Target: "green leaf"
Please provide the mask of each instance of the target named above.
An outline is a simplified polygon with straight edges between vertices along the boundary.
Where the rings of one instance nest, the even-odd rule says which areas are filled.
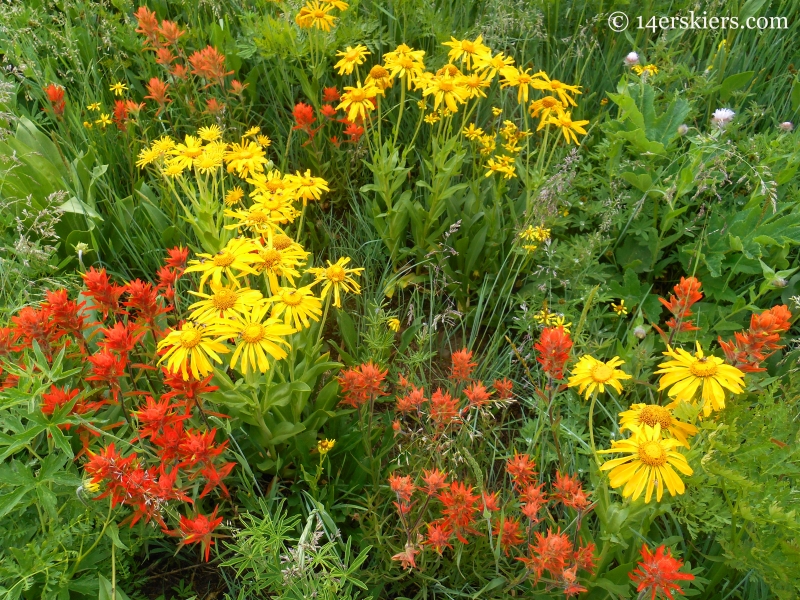
[[[632,172],[624,172],[619,176],[631,185],[643,192],[646,192],[650,190],[652,185],[652,179],[648,173],[637,174]]]
[[[748,71],[732,75],[726,78],[720,85],[719,93],[722,100],[727,100],[731,96],[732,92],[742,88],[748,84],[754,75],[754,71]]]
[[[116,589],[112,589],[112,584],[102,575],[98,573],[99,583],[99,600],[111,600],[115,596],[117,600],[130,600],[128,596],[117,585]]]

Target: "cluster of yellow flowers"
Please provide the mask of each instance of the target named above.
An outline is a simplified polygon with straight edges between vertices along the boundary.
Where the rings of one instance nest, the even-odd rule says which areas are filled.
[[[566,84],[551,78],[543,71],[535,73],[514,66],[514,59],[501,53],[495,54],[479,37],[473,41],[453,39],[443,44],[451,48],[448,54],[450,62],[434,72],[427,71],[424,62],[425,51],[415,50],[404,44],[385,54],[383,64],[373,66],[362,84],[358,67],[364,64],[370,52],[361,44],[336,53],[340,59],[334,66],[340,75],[350,75],[355,71],[358,76],[356,86],[346,86],[339,109],[348,110],[348,120],[362,119],[375,108],[374,99],[385,94],[386,89],[392,87],[395,79],[399,81],[404,92],[413,88],[421,91],[423,100],[418,104],[423,111],[426,107],[425,98],[433,98],[433,112],[425,116],[425,122],[435,123],[458,112],[460,106],[472,99],[486,98],[485,88],[490,87],[495,78],[500,78],[500,87],[517,89],[517,102],[528,104],[531,90],[538,90],[551,94],[530,102],[528,109],[531,115],[541,119],[537,131],[550,123],[559,127],[567,141],[577,143],[576,133],[587,134],[583,127],[589,121],[572,121],[570,108],[576,106],[574,95],[581,94],[579,86]],[[512,155],[519,151],[518,142],[530,132],[508,131],[509,121],[504,121],[504,127],[507,150]],[[509,163],[509,157],[497,157],[489,173],[499,172],[510,178],[513,174],[513,164]],[[463,133],[470,132],[470,139],[481,140],[484,147],[494,148],[482,131],[472,126]],[[458,60],[465,71],[455,64]]]
[[[615,488],[623,487],[622,496],[636,499],[645,493],[645,502],[650,502],[655,490],[656,501],[661,501],[665,485],[671,496],[684,493],[685,485],[676,471],[688,476],[694,473],[683,454],[676,451],[679,446],[690,448],[688,439],[699,431],[694,425],[682,422],[674,416],[673,411],[682,402],[696,404],[699,391],[703,414],[707,416],[725,407],[725,389],[737,395],[742,392],[744,373],[715,356],[705,356],[698,342],[694,355],[684,350],[670,348],[663,354],[672,359],[660,364],[656,374],[661,374],[659,390],[668,390],[668,396],[674,400],[667,406],[640,404],[633,404],[629,410],[620,413],[620,430],[632,432],[630,438],[612,441],[612,447],[598,453],[620,453],[626,455],[605,462],[600,468],[610,472],[610,485]],[[604,393],[606,386],[622,392],[622,381],[632,378],[619,368],[623,363],[617,356],[604,363],[588,355],[580,358],[568,383],[569,387],[578,387],[578,392],[588,398],[594,393]]]
[[[527,242],[522,247],[530,252],[534,251],[538,248],[538,244],[543,243],[550,239],[551,230],[540,226],[534,226],[530,225],[518,234],[519,238]]]
[[[320,321],[325,300],[325,315],[330,304],[341,308],[341,292],[360,293],[360,286],[354,278],[361,274],[362,268],[347,268],[351,258],[342,257],[322,268],[307,267],[309,253],[283,230],[301,214],[294,204],[317,200],[329,189],[324,179],[305,173],[283,174],[276,170],[265,171],[268,160],[263,149],[270,144],[257,127],[248,130],[238,145],[221,142],[222,131],[215,125],[199,129],[196,136],[187,135],[183,143],[177,143],[166,135],[140,153],[139,167],[155,163],[165,176],[178,176],[192,168],[198,176],[216,172],[225,162],[228,171],[251,185],[249,206],[242,205],[246,192],[239,186],[232,187],[224,197],[225,229],[238,231],[240,236],[230,240],[217,253],[199,253],[184,272],[200,274],[199,290],[190,292],[199,299],[189,307],[189,318],[179,329],[171,330],[158,346],[168,370],[182,373],[184,379],[205,377],[213,370],[213,362],[222,363],[221,355],[232,352],[229,365],[245,374],[254,371],[266,372],[270,367],[269,358],[280,360],[286,357],[290,344],[287,337]],[[307,285],[298,285],[307,275],[314,279]],[[323,284],[318,296],[313,293],[316,284]]]
[[[223,133],[218,124],[199,128],[196,135],[186,135],[183,142],[179,142],[168,136],[163,136],[139,152],[136,165],[141,168],[152,164],[157,166],[165,176],[176,177],[193,168],[195,173],[204,175],[216,174],[223,165],[227,165],[227,172],[236,174],[243,178],[254,173],[260,173],[269,162],[264,150],[272,144],[268,136],[260,134],[260,128],[254,127],[245,132],[240,142],[228,143],[221,140]]]
[[[335,24],[337,17],[330,13],[335,9],[343,12],[350,5],[342,0],[309,0],[300,10],[296,16],[295,21],[300,28],[307,29],[315,28],[327,32],[331,31]]]

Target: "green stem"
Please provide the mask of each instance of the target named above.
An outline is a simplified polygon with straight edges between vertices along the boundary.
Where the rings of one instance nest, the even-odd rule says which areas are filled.
[[[602,463],[600,462],[596,448],[594,437],[593,424],[593,418],[594,408],[596,403],[597,397],[597,392],[595,392],[592,397],[589,410],[589,424],[590,442],[592,453],[599,468]]]
[[[401,80],[401,96],[400,100],[398,116],[397,121],[395,125],[394,132],[393,146],[396,146],[399,133],[400,124],[403,116],[406,93],[406,82]]]

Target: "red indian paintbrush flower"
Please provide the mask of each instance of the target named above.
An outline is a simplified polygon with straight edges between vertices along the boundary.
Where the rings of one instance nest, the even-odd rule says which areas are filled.
[[[296,124],[291,128],[294,130],[301,130],[307,133],[309,136],[313,137],[317,130],[312,127],[316,119],[313,108],[309,105],[301,102],[294,106],[292,113]]]
[[[478,382],[474,382],[463,391],[468,400],[468,407],[480,408],[489,403],[491,393],[487,389],[479,380]]]
[[[690,581],[695,579],[694,574],[678,571],[683,565],[683,561],[674,558],[669,550],[665,550],[665,545],[660,545],[653,554],[644,543],[641,550],[642,559],[638,564],[636,570],[629,574],[630,578],[637,587],[637,592],[653,600],[659,592],[671,600],[673,599],[672,592],[684,593],[677,581]]]
[[[49,310],[46,308],[35,309],[31,307],[23,307],[11,320],[17,332],[19,338],[25,347],[31,347],[34,340],[48,356],[51,344],[55,343],[59,335],[54,326]]]
[[[695,277],[684,278],[682,276],[680,282],[673,287],[675,294],[669,294],[669,301],[659,298],[659,301],[672,313],[672,317],[665,323],[672,329],[677,329],[677,333],[688,331],[694,331],[699,329],[693,325],[692,320],[688,318],[693,314],[690,307],[704,297],[700,289],[702,284]]]
[[[167,20],[163,20],[158,30],[158,33],[160,37],[166,45],[176,45],[180,37],[182,37],[186,32],[186,30],[182,30],[176,23]]]
[[[538,352],[536,360],[542,365],[543,369],[547,375],[554,379],[559,380],[563,379],[563,370],[573,344],[569,334],[562,326],[555,327],[545,328],[542,332],[539,342],[533,345]]]
[[[521,511],[524,515],[534,523],[540,522],[539,513],[542,508],[547,502],[547,495],[542,489],[542,484],[537,485],[529,484],[520,491],[520,500],[523,504]]]
[[[220,467],[208,464],[201,470],[199,474],[206,479],[207,482],[200,495],[200,499],[204,497],[214,489],[218,487],[222,490],[223,494],[226,498],[230,496],[229,492],[223,481],[230,473],[236,463],[230,462],[224,464]]]
[[[506,467],[507,472],[511,477],[515,487],[520,489],[532,483],[533,478],[536,473],[535,468],[535,462],[526,454],[520,454],[515,452],[514,456],[507,460]]]
[[[522,544],[524,540],[522,536],[521,528],[521,524],[518,519],[506,518],[502,525],[500,534],[500,545],[506,556],[509,556],[509,548]]]
[[[80,393],[79,389],[68,390],[59,388],[51,384],[50,392],[41,394],[43,401],[41,407],[42,414],[51,415],[58,409],[69,403]],[[81,409],[80,404],[78,402],[69,413],[81,414]],[[67,430],[71,428],[71,423],[66,423],[63,428]]]
[[[495,380],[492,385],[497,393],[497,398],[500,400],[508,400],[512,398],[513,390],[513,382],[507,378],[502,379],[504,380]]]
[[[233,71],[225,71],[225,56],[220,53],[212,46],[208,46],[200,51],[195,51],[189,58],[189,62],[192,67],[192,73],[197,76],[207,80],[212,80],[219,83],[226,76],[233,73]]]
[[[428,529],[426,540],[424,544],[429,546],[436,552],[441,555],[445,548],[452,548],[452,544],[449,543],[452,536],[452,531],[441,521],[426,524]]]
[[[156,56],[155,63],[169,68],[172,62],[176,58],[173,54],[170,48],[165,47],[161,47],[156,49]]]
[[[789,330],[790,326],[791,313],[785,305],[778,305],[760,314],[751,315],[750,329],[746,333],[736,332],[732,341],[724,341],[718,337],[719,343],[724,352],[728,363],[745,372],[757,372],[766,370],[760,364],[783,346],[778,343],[782,334]]]
[[[443,428],[456,419],[459,415],[458,400],[453,398],[448,392],[444,392],[440,387],[432,395],[430,403],[430,416],[437,428]]]
[[[111,282],[104,268],[99,271],[95,270],[94,267],[90,267],[88,271],[83,274],[83,279],[88,291],[83,293],[94,300],[94,305],[91,307],[102,312],[104,319],[108,316],[109,312],[114,313],[119,312],[119,299],[125,289],[123,286],[119,286]]]
[[[47,86],[44,89],[50,103],[51,108],[56,117],[61,117],[65,110],[65,102],[64,97],[65,91],[63,87],[51,83]]]
[[[187,415],[179,415],[174,411],[179,407],[171,404],[169,399],[161,398],[158,402],[151,396],[147,396],[145,400],[145,404],[133,413],[137,418],[139,422],[139,438],[153,437],[158,435],[171,425],[187,418]]]
[[[457,351],[452,354],[452,365],[450,378],[455,381],[465,381],[470,378],[473,370],[477,363],[472,362],[473,353],[465,348],[461,350]]]
[[[364,404],[369,400],[381,396],[387,395],[382,386],[389,369],[381,371],[379,367],[370,361],[357,367],[346,370],[337,378],[343,393],[342,404],[348,405],[357,408]]]
[[[472,493],[472,488],[468,488],[464,483],[455,481],[437,496],[442,504],[443,524],[446,528],[451,529],[458,539],[463,543],[468,543],[464,535],[476,533],[472,526],[482,503],[481,496]]]
[[[552,487],[557,491],[552,496],[560,501],[566,506],[573,508],[579,511],[585,510],[589,506],[590,502],[582,487],[580,480],[575,476],[571,476],[567,474],[556,473],[556,480]]]
[[[125,375],[125,369],[127,362],[126,356],[120,356],[106,349],[104,349],[93,355],[88,357],[88,361],[92,366],[92,375],[85,378],[88,381],[99,381],[107,384],[111,389],[114,401],[117,402],[120,389],[119,379]]]
[[[208,465],[213,463],[214,459],[223,453],[227,444],[227,440],[221,444],[217,445],[214,440],[216,433],[216,428],[212,428],[209,432],[203,433],[198,431],[190,430],[186,431],[179,448],[181,456],[183,459],[179,466],[182,467],[192,467],[198,464]]]
[[[435,496],[440,489],[447,487],[447,474],[439,469],[434,469],[430,470],[423,470],[423,475],[422,479],[425,485],[422,489],[428,496]]]
[[[324,87],[322,96],[323,102],[334,102],[339,101],[341,97],[337,87],[334,86],[330,87]]]
[[[499,492],[496,491],[488,494],[485,491],[482,495],[483,501],[483,506],[485,510],[492,512],[496,512],[501,509],[500,502]]]
[[[405,413],[420,409],[422,405],[426,400],[424,393],[424,389],[411,385],[411,391],[402,396],[397,396],[397,410],[400,412]]]
[[[182,271],[185,268],[188,257],[189,251],[188,247],[177,246],[167,250],[167,257],[165,260],[165,265]]]
[[[213,539],[213,532],[223,519],[222,517],[217,517],[218,506],[209,516],[199,514],[193,519],[181,515],[179,527],[180,531],[179,533],[172,531],[165,531],[165,533],[182,536],[182,540],[181,545],[197,543],[201,543],[201,550],[204,554],[205,561],[208,562],[210,550],[211,546],[215,543]]]
[[[524,563],[528,570],[535,573],[538,580],[541,576],[547,570],[552,578],[556,578],[562,574],[573,554],[573,546],[566,533],[561,533],[559,529],[555,532],[549,529],[544,536],[539,532],[535,532],[536,544],[529,546],[530,557],[522,557],[517,559]]]
[[[140,6],[134,14],[138,21],[138,25],[135,31],[138,33],[143,34],[147,39],[145,43],[149,43],[152,47],[158,45],[158,20],[155,13],[151,11],[145,6]]]
[[[131,352],[140,339],[142,338],[145,332],[139,329],[135,323],[131,322],[124,323],[120,322],[115,322],[113,327],[100,329],[103,339],[97,344],[102,348],[125,355]]]
[[[149,95],[143,97],[146,99],[151,99],[159,105],[156,115],[157,116],[165,109],[166,105],[171,102],[171,100],[168,95],[168,90],[170,85],[153,76],[146,85],[147,90]]]
[[[41,303],[41,308],[46,309],[52,317],[53,324],[57,330],[58,336],[67,334],[82,338],[86,317],[83,313],[85,302],[78,303],[69,299],[66,289],[61,289],[56,291],[46,291],[46,301]]]
[[[388,479],[389,485],[392,491],[397,495],[400,500],[407,502],[410,500],[415,488],[410,476],[403,476],[392,474]]]

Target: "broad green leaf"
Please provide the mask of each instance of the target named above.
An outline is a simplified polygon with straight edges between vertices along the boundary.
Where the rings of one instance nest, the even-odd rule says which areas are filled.
[[[721,83],[719,91],[720,97],[723,101],[729,99],[733,91],[740,89],[748,84],[754,75],[754,71],[747,71],[741,73],[735,74],[728,77]]]

